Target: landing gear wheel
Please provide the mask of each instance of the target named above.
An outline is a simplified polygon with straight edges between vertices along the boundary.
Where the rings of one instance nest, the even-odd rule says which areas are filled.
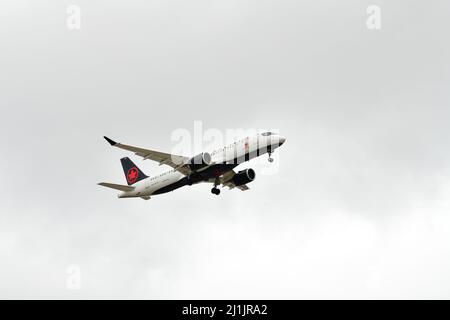
[[[216,195],[219,195],[220,193],[220,189],[219,189],[215,187],[211,189],[211,192]]]
[[[271,164],[274,160],[271,156],[272,153],[270,152],[267,154],[269,155],[268,160]]]

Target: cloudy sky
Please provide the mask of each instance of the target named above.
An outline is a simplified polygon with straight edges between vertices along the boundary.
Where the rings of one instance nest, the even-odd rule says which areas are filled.
[[[2,145],[0,195],[0,298],[186,298],[259,298],[263,299],[340,298],[450,298],[450,46],[447,32],[450,28],[450,3],[446,1],[323,1],[227,0],[77,1],[7,0],[0,5],[0,140]],[[164,169],[124,151],[111,148],[102,138],[103,134],[122,142],[168,152],[173,148],[172,133],[179,128],[193,131],[195,121],[201,121],[204,129],[275,128],[288,140],[275,154],[274,174],[264,174],[266,158],[241,165],[254,168],[258,176],[247,192],[225,190],[216,198],[207,184],[188,187],[146,201],[139,199],[116,199],[116,192],[96,185],[100,181],[125,183],[119,159],[128,155],[149,175]],[[368,30],[366,8],[375,3],[381,9],[381,30]],[[67,7],[73,3],[81,9],[81,30],[69,30]],[[80,276],[79,289],[70,286],[75,269]]]

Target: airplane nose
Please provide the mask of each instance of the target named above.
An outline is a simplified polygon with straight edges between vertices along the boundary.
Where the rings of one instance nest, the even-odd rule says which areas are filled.
[[[285,143],[286,139],[285,137],[280,137],[280,144],[279,142],[280,146]]]

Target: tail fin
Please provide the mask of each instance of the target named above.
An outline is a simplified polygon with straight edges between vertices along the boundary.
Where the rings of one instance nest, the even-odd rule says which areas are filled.
[[[132,185],[137,182],[148,177],[148,176],[143,173],[128,157],[121,158],[121,162],[128,185]]]

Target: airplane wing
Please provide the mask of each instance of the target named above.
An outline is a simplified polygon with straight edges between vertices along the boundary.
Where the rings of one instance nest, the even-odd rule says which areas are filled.
[[[243,191],[249,190],[249,187],[246,185],[240,185],[242,186],[237,186],[237,188]]]
[[[221,185],[229,187],[229,189],[237,188],[243,191],[249,190],[249,188],[247,185],[243,185],[237,186],[233,183],[232,179],[236,173],[234,170],[230,170],[226,172],[220,177],[220,183]],[[209,182],[214,183],[215,181],[215,179],[210,179]]]
[[[116,142],[109,138],[104,136],[105,140],[107,140],[111,145],[115,147],[133,152],[137,155],[143,157],[143,160],[149,159],[157,162],[161,165],[165,164],[170,166],[180,172],[186,175],[191,173],[191,169],[189,167],[186,163],[190,158],[182,156],[171,154],[161,152],[142,148],[124,144]]]
[[[224,186],[228,186],[229,188],[230,189],[237,188],[243,191],[249,190],[249,187],[248,186],[244,184],[244,185],[237,186],[231,181],[228,182],[223,184]]]

